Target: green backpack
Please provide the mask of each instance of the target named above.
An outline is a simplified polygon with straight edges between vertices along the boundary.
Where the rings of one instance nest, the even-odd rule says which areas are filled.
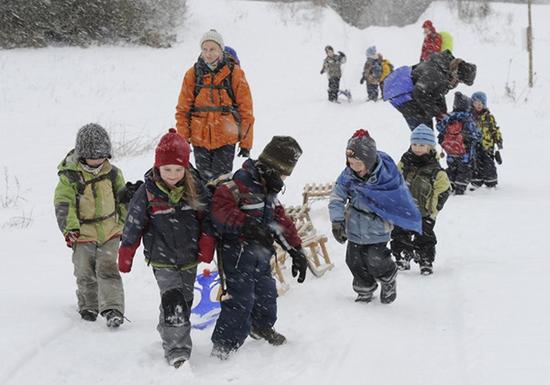
[[[442,41],[441,46],[441,52],[448,50],[452,52],[453,50],[453,39],[452,35],[448,32],[439,32]]]

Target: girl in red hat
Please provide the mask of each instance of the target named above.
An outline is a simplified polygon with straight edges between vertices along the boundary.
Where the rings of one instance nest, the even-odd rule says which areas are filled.
[[[209,195],[194,169],[189,165],[190,146],[173,128],[161,138],[156,150],[154,167],[145,174],[145,183],[139,187],[130,203],[127,223],[125,225],[118,257],[119,271],[125,273],[130,272],[135,252],[143,238],[144,252],[147,264],[151,265],[160,290],[161,300],[159,322],[157,328],[161,336],[165,357],[169,364],[177,368],[189,359],[192,345],[190,334],[190,318],[197,264],[201,262],[211,262],[215,245],[212,228],[209,218]]]

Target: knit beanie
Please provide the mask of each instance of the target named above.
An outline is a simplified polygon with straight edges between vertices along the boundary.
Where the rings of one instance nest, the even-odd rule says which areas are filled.
[[[453,106],[453,111],[462,112],[469,112],[471,109],[472,104],[472,100],[467,96],[463,94],[460,92],[455,92]]]
[[[427,28],[431,30],[434,30],[433,24],[431,20],[425,20],[422,25],[422,28]]]
[[[107,132],[101,125],[94,123],[89,123],[79,129],[76,139],[75,148],[75,155],[80,159],[94,159],[111,158],[112,152],[111,142]]]
[[[482,91],[478,91],[478,92],[473,93],[471,97],[472,101],[476,101],[476,100],[481,102],[484,108],[487,108],[487,95],[483,92]]]
[[[358,129],[348,141],[346,149],[346,156],[361,160],[366,166],[369,171],[373,170],[376,164],[377,158],[377,152],[376,143],[366,129]]]
[[[372,46],[367,48],[366,53],[367,57],[374,58],[376,58],[377,54],[376,46]]]
[[[155,162],[154,166],[158,168],[165,165],[178,165],[189,168],[190,146],[186,140],[176,132],[175,128],[170,128],[168,132],[162,136],[159,143],[156,148],[155,153]]]
[[[258,160],[264,165],[275,170],[281,174],[290,176],[297,162],[303,151],[295,139],[289,136],[274,136],[271,140],[265,147],[259,156]]]
[[[460,81],[469,86],[471,86],[474,82],[476,75],[476,68],[477,68],[475,64],[469,63],[464,61],[460,61],[457,74]]]
[[[200,45],[201,49],[204,42],[208,41],[212,41],[219,45],[222,51],[225,49],[223,38],[221,34],[214,29],[211,29],[203,35],[200,41]]]
[[[436,144],[435,140],[434,131],[430,128],[424,124],[421,124],[412,131],[410,140],[412,144],[425,144],[430,146],[435,147]]]

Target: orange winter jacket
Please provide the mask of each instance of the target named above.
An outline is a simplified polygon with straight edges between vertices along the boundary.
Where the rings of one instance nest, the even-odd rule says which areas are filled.
[[[198,62],[185,73],[176,109],[176,126],[179,133],[196,147],[202,147],[211,150],[227,145],[239,143],[241,148],[250,150],[253,142],[253,129],[254,119],[251,92],[243,71],[238,65],[232,63],[233,70],[226,62],[218,69],[212,71],[200,57]],[[202,84],[198,85],[196,91],[196,71],[203,73]],[[233,101],[228,90],[229,85],[232,90],[234,97]]]

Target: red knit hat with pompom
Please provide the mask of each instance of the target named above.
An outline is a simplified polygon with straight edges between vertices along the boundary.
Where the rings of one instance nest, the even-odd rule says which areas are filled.
[[[177,133],[176,129],[170,128],[167,134],[163,135],[155,151],[155,162],[154,166],[157,168],[164,165],[179,165],[188,168],[189,166],[189,160],[191,149],[187,141]]]

